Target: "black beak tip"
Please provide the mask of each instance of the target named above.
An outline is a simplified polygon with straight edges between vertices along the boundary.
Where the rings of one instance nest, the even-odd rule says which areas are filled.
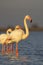
[[[32,23],[32,18],[30,22]]]

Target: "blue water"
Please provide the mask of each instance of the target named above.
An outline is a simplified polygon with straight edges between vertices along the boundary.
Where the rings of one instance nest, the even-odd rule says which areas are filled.
[[[19,43],[18,45],[19,49],[18,47],[19,53],[19,57],[17,58],[15,57],[15,53],[13,54],[6,55],[2,56],[1,52],[0,55],[0,65],[43,65],[43,32],[30,32],[30,36],[26,39],[20,42]],[[14,53],[15,51],[15,43],[14,45]],[[1,46],[0,44],[0,48],[1,50]]]

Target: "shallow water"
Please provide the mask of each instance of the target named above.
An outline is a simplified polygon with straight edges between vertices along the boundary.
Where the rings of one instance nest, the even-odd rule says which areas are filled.
[[[16,45],[14,43],[14,54],[11,54],[2,56],[1,52],[0,55],[0,65],[43,65],[43,32],[30,32],[30,36],[26,39],[23,41],[19,42],[18,46],[19,48],[18,47],[19,52],[19,56],[20,57],[16,58],[15,53],[15,47]],[[1,49],[1,44],[0,46],[0,51]]]

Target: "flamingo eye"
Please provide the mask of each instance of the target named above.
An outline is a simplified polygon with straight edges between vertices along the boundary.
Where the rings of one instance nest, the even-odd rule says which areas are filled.
[[[8,33],[10,34],[12,32],[9,31]]]

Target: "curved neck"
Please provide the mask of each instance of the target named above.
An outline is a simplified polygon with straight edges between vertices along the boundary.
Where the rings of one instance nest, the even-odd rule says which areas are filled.
[[[12,29],[9,29],[5,32],[9,35],[12,31]]]
[[[25,34],[28,36],[29,35],[29,31],[26,21],[26,19],[24,19],[24,25],[26,32]]]
[[[7,33],[8,36],[12,31],[11,30],[7,30],[6,34]]]
[[[8,36],[9,34],[8,30],[7,32],[6,32]]]

